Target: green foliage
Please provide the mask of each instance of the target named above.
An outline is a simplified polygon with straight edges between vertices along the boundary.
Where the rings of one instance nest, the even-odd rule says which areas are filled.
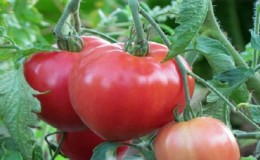
[[[4,1],[6,6],[10,6],[8,11],[7,11],[3,13],[0,12],[0,26],[2,26],[6,28],[6,32],[9,37],[12,37],[15,42],[19,45],[29,45],[35,42],[45,42],[44,38],[41,36],[40,31],[40,26],[42,26],[46,25],[41,14],[40,14],[34,6],[35,1],[27,0],[17,0],[13,1]]]
[[[259,124],[260,122],[260,105],[258,105],[247,103],[242,103],[238,104],[238,109],[248,116],[248,117],[254,121],[254,122]]]
[[[198,37],[197,36],[196,41],[195,49],[206,58],[212,69],[215,73],[219,73],[227,70],[235,68],[235,65],[233,60],[225,46],[223,45],[217,40],[211,38],[205,37]]]
[[[260,50],[260,35],[258,35],[252,30],[250,30],[251,36],[251,45],[253,49]]]
[[[255,157],[251,156],[247,157],[243,157],[239,160],[257,160]]]
[[[205,105],[203,109],[203,114],[207,116],[209,116],[209,115],[220,120],[230,127],[231,126],[230,121],[230,111],[227,105],[222,101],[218,101],[220,100],[213,102],[211,102],[207,103],[206,107]]]
[[[170,49],[170,51],[167,56],[166,59],[168,60],[172,58],[176,55],[183,52],[184,50],[190,43],[199,30],[203,23],[207,14],[208,8],[209,0],[183,0],[183,1],[180,7],[180,11],[179,16],[176,20],[176,23],[181,24],[175,29],[175,33],[172,40],[173,44]]]
[[[255,74],[253,69],[248,69],[244,67],[240,67],[226,71],[214,76],[214,79],[218,80],[222,82],[228,82],[230,86],[239,85],[243,84],[247,79]]]
[[[23,160],[22,156],[17,147],[14,141],[9,136],[8,138],[4,136],[1,136],[0,134],[0,145],[1,143],[0,150],[0,159],[3,160]]]
[[[94,150],[93,157],[92,155],[91,160],[95,160],[106,159],[116,160],[116,151],[117,149],[121,144],[117,142],[105,142],[97,146]]]
[[[246,48],[245,51],[241,52],[240,54],[244,61],[247,62],[251,62],[253,58],[254,49],[252,48],[251,43],[248,44],[244,47]]]
[[[33,95],[38,93],[32,89],[27,83],[23,74],[23,70],[22,66],[11,61],[0,61],[0,93],[0,117],[7,129],[10,135],[19,149],[25,159],[32,159],[33,149],[35,145],[34,138],[32,131],[30,128],[32,126],[36,126],[37,118],[34,112],[40,112],[40,103]]]

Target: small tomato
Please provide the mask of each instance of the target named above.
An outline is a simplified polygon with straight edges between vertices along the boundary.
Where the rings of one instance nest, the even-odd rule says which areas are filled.
[[[196,118],[186,122],[182,122],[175,124],[171,123],[162,128],[159,132],[154,142],[154,147],[156,160],[239,160],[240,154],[239,147],[234,136],[229,128],[223,123],[219,120],[213,118],[207,117],[200,118]]]

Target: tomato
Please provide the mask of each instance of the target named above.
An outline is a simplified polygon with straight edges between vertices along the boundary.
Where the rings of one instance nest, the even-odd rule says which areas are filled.
[[[175,60],[171,60],[164,63],[161,62],[167,54],[168,50],[166,46],[157,43],[149,42],[150,52],[144,57],[140,57],[134,56],[124,51],[122,44],[111,44],[98,47],[90,53],[79,59],[73,68],[69,80],[69,90],[71,101],[76,112],[86,125],[98,135],[107,140],[126,140],[136,138],[144,135],[162,126],[173,119],[173,111],[178,105],[180,110],[183,110],[185,103],[185,99],[181,77],[180,69],[177,65]],[[194,89],[194,79],[188,76],[190,94],[192,94]],[[182,59],[188,69],[188,64]]]
[[[175,124],[171,123],[162,128],[159,132],[154,142],[154,147],[156,160],[239,160],[240,154],[239,147],[234,136],[229,128],[225,124],[218,120],[213,118],[207,117],[200,118],[196,118],[186,122],[182,122]]]
[[[84,124],[77,115],[73,109],[69,98],[68,87],[68,77],[70,72],[73,65],[76,61],[82,54],[86,54],[97,46],[108,43],[101,39],[94,37],[83,37],[85,44],[83,49],[80,54],[74,53],[70,53],[65,51],[55,52],[43,52],[35,54],[24,64],[24,71],[26,79],[31,86],[33,88],[38,91],[47,93],[37,95],[37,97],[41,103],[42,108],[41,113],[38,114],[41,119],[53,126],[61,130],[68,131],[78,131],[86,128]]]
[[[93,149],[98,145],[106,141],[104,141],[104,140],[92,132],[91,130],[87,129],[86,130],[77,132],[69,132],[65,134],[64,140],[62,144],[61,149],[62,153],[72,160],[89,160],[91,157],[93,153]],[[124,155],[125,154],[128,147],[126,146],[121,146],[123,147],[119,147],[117,151],[117,160],[121,160]],[[61,137],[61,136],[59,133],[57,136],[57,140],[60,141]]]

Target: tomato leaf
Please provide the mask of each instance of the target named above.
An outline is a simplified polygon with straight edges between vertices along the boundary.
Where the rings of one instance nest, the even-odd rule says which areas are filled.
[[[243,67],[240,67],[225,71],[214,76],[213,78],[223,83],[227,83],[228,85],[228,87],[226,87],[226,92],[227,90],[230,94],[232,93],[231,97],[236,103],[240,103],[245,102],[249,99],[249,94],[247,90],[243,84],[248,80],[248,78],[254,75],[254,70],[252,69],[248,69]]]
[[[181,15],[176,19],[176,23],[181,24],[175,29],[175,33],[173,36],[173,43],[167,56],[164,60],[168,60],[172,58],[178,54],[184,51],[184,50],[189,44],[197,33],[202,25],[204,21],[207,14],[208,8],[209,0],[183,0],[183,1],[180,7],[180,11],[179,15]]]
[[[249,104],[248,108],[249,110],[250,116],[253,118],[251,119],[257,123],[260,123],[260,105],[257,105]]]
[[[7,134],[2,132],[3,130],[4,128],[4,132],[6,132],[4,127],[3,129],[2,127],[1,129],[0,136],[0,159],[3,160],[11,160],[13,159],[18,160],[22,160],[22,156],[13,140],[13,138],[12,140],[9,136],[5,135]]]
[[[211,38],[205,37],[197,37],[196,40],[196,50],[206,58],[211,67],[214,72],[218,73],[235,68],[235,66],[234,62],[225,46],[223,45],[217,40]]]
[[[22,65],[13,63],[12,61],[0,61],[0,117],[7,129],[10,135],[19,149],[25,159],[32,159],[33,149],[35,143],[33,137],[32,129],[28,128],[35,125],[37,121],[37,117],[34,112],[40,112],[40,104],[38,100],[32,96],[38,93],[32,89],[27,83],[23,74],[23,70]]]
[[[248,69],[244,67],[239,67],[237,68],[236,68],[229,70],[223,72],[214,76],[213,78],[220,81],[224,83],[227,82],[228,82],[230,86],[239,85],[240,85],[247,81],[249,77],[254,75],[255,74],[253,69],[250,68]]]
[[[36,145],[33,150],[33,160],[43,160],[42,154],[43,156],[42,150],[40,146]]]
[[[216,80],[212,80],[208,82],[213,86],[227,98],[228,98],[233,90],[231,90],[228,84],[229,83],[222,83]],[[211,92],[207,97],[207,102],[214,102],[220,99],[218,95],[217,95],[213,92]]]
[[[94,152],[91,158],[91,160],[98,160],[103,159],[116,160],[116,152],[117,148],[121,145],[121,143],[115,142],[105,142],[97,146],[94,150]]]
[[[234,90],[230,96],[230,97],[234,102],[238,104],[241,103],[247,102],[249,101],[251,97],[251,92],[250,94],[246,87],[246,85],[242,84],[244,85],[242,85],[237,88],[233,88],[233,86],[232,89],[234,89]]]
[[[212,102],[206,104],[208,105],[203,106],[203,114],[209,116],[207,115],[213,116],[213,117],[218,119],[225,123],[227,126],[231,126],[230,121],[230,110],[227,105],[226,105],[224,101],[220,100],[216,101]]]
[[[250,29],[249,32],[250,30],[251,36],[251,44],[252,48],[257,49],[255,50],[260,50],[260,35],[257,35],[254,31]]]
[[[21,154],[20,153],[20,152],[8,150],[7,151],[6,150],[1,158],[0,156],[1,160],[23,160],[23,158]]]
[[[252,61],[254,52],[254,50],[251,45],[251,43],[248,44],[244,47],[246,48],[245,51],[241,52],[240,54],[243,59],[247,62],[248,62]]]

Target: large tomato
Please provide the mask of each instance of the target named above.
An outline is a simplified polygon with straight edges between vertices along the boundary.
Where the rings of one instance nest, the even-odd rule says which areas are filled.
[[[76,112],[86,125],[97,134],[107,140],[125,140],[140,137],[160,127],[173,119],[173,111],[178,105],[181,112],[185,104],[183,85],[180,70],[175,60],[171,60],[164,63],[161,62],[167,54],[168,50],[166,46],[157,43],[149,42],[149,53],[144,57],[140,57],[134,56],[124,51],[122,45],[118,44],[112,44],[100,46],[87,55],[81,58],[73,68],[69,81],[69,88],[71,101]],[[192,94],[194,89],[194,79],[188,76],[190,94]],[[182,59],[188,69],[189,68],[184,59]]]
[[[62,144],[61,149],[62,153],[72,160],[90,160],[91,157],[93,153],[93,149],[98,145],[106,141],[104,141],[104,140],[92,132],[91,130],[87,129],[86,130],[78,132],[69,132],[65,134],[64,140]],[[126,152],[126,151],[128,147],[126,146],[121,146],[123,147],[119,147],[117,151],[117,160],[121,160]],[[61,136],[59,133],[57,136],[57,140],[60,141],[61,137]]]
[[[24,64],[24,71],[26,79],[31,86],[36,90],[42,92],[47,92],[43,94],[37,95],[37,97],[41,103],[42,108],[41,113],[38,114],[40,118],[48,123],[53,126],[61,130],[68,131],[78,131],[84,129],[85,127],[84,123],[81,121],[73,109],[69,98],[68,87],[68,77],[70,72],[73,65],[76,61],[82,54],[86,54],[93,49],[98,46],[104,44],[108,44],[108,42],[98,38],[94,37],[83,37],[84,43],[83,50],[79,53],[72,53],[64,51],[56,52],[43,52],[35,54]]]
[[[154,147],[156,160],[239,160],[240,156],[239,148],[235,138],[229,128],[225,124],[218,120],[213,118],[207,117],[200,118],[196,118],[186,122],[182,122],[175,124],[171,123],[162,128],[158,134],[154,142]]]

